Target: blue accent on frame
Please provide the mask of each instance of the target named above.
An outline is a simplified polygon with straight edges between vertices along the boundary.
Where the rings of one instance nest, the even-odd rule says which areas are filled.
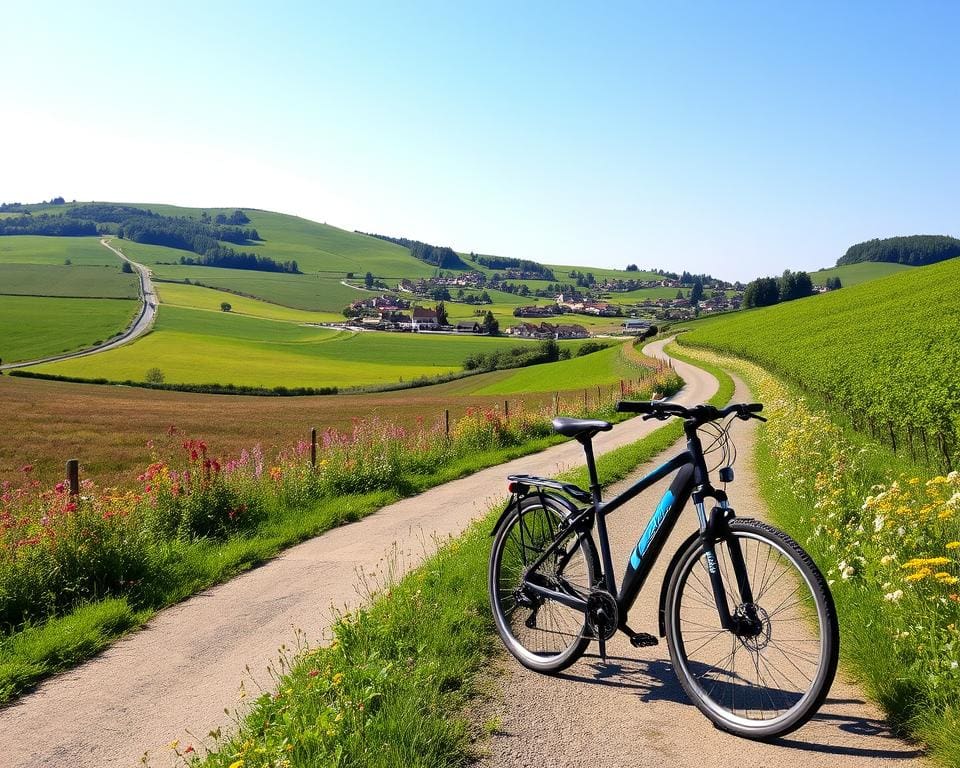
[[[661,525],[675,498],[671,490],[668,490],[662,498],[641,537],[630,559],[630,565],[635,570],[639,567],[643,556]]]

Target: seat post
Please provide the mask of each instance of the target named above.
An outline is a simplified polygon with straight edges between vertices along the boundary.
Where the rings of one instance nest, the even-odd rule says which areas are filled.
[[[588,470],[590,483],[590,489],[593,495],[595,504],[601,502],[600,487],[592,445],[592,434],[587,433],[577,437],[578,442],[583,446],[586,457],[586,462]]]

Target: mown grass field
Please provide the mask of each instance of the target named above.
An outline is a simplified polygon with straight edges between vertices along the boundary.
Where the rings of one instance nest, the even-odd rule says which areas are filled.
[[[894,432],[902,451],[911,439],[919,451],[919,440],[926,439],[930,453],[943,452],[937,442],[942,438],[956,467],[960,426],[960,390],[957,373],[960,368],[960,301],[956,300],[960,279],[960,258],[938,264],[909,269],[853,287],[771,307],[728,315],[697,324],[695,329],[681,337],[682,343],[710,348],[754,361],[826,400],[832,409],[853,418],[861,430],[874,431],[888,443],[884,433]]]
[[[96,342],[107,340],[127,327],[141,307],[139,301],[127,300],[56,298],[25,296],[0,296],[0,358],[5,363],[24,361],[89,347]]]
[[[68,258],[74,266],[120,266],[120,260],[114,253],[101,245],[98,237],[56,237],[34,236],[1,236],[0,241],[0,263],[63,265]]]

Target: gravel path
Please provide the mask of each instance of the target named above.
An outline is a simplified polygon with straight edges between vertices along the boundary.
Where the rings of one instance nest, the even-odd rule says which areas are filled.
[[[49,681],[13,705],[0,710],[0,766],[76,768],[136,765],[147,752],[152,765],[161,767],[174,762],[167,743],[197,744],[196,737],[218,727],[230,728],[231,720],[223,711],[236,705],[241,681],[251,690],[247,664],[255,681],[271,687],[266,670],[282,644],[292,645],[298,628],[314,643],[324,637],[330,628],[333,609],[356,606],[361,600],[358,572],[374,573],[396,552],[402,569],[414,567],[432,547],[431,537],[457,535],[505,494],[505,475],[521,471],[548,475],[582,463],[581,447],[572,440],[539,453],[479,472],[391,505],[361,521],[334,530],[290,549],[265,565],[160,613],[146,628],[123,639],[95,659]],[[596,439],[598,454],[634,441],[661,425],[632,418]],[[678,363],[676,368],[688,383],[676,400],[690,404],[703,401],[715,391],[716,380],[700,370]],[[664,341],[647,346],[648,354],[661,354]]]
[[[675,678],[665,643],[651,648],[634,649],[620,633],[607,645],[608,663],[602,664],[593,645],[586,656],[559,676],[549,677],[529,672],[504,651],[497,665],[499,697],[481,717],[500,717],[500,727],[493,735],[483,767],[530,768],[541,766],[607,768],[658,766],[795,766],[812,767],[923,766],[920,749],[892,736],[879,710],[858,689],[854,681],[841,670],[822,709],[808,725],[773,743],[752,742],[718,731],[688,700]],[[758,495],[752,463],[753,434],[756,424],[737,421],[732,431],[739,453],[735,481],[730,487],[731,504],[740,516],[765,519],[767,513]],[[691,507],[688,519],[679,521],[631,613],[631,627],[657,635],[656,616],[660,585],[670,556],[697,525]],[[659,499],[669,484],[670,477],[608,519],[615,568],[625,562],[651,510],[650,499]],[[681,443],[634,473],[636,479],[681,450]],[[738,381],[735,402],[751,401],[750,392]],[[611,494],[630,485],[629,479],[613,487]]]

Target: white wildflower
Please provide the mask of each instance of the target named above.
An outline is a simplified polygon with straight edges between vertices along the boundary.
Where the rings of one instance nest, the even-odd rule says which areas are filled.
[[[873,523],[874,531],[879,532],[883,529],[885,521],[885,517],[882,515],[877,515],[874,519]]]
[[[884,599],[891,602],[896,602],[903,597],[903,592],[900,588],[892,592],[884,594]]]
[[[894,554],[887,554],[882,556],[880,560],[881,564],[885,566],[889,564],[897,558]]]

